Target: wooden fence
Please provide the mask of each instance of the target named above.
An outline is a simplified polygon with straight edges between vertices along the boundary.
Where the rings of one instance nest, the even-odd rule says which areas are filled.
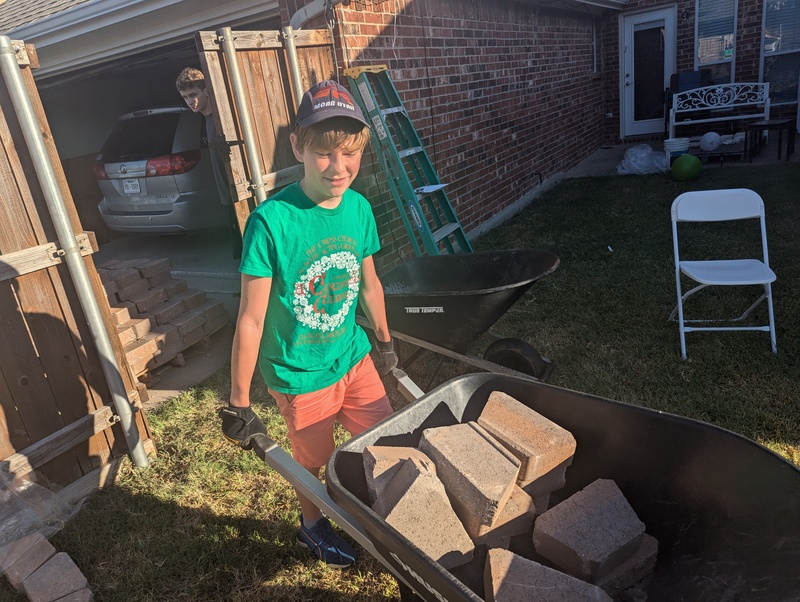
[[[292,94],[287,59],[280,31],[235,31],[233,40],[238,70],[241,75],[245,100],[250,112],[262,177],[267,193],[302,178],[302,168],[297,162],[291,150],[289,138],[297,101]],[[247,160],[244,146],[242,128],[234,100],[231,71],[226,62],[219,35],[214,32],[197,32],[196,44],[212,101],[218,131],[223,139],[209,142],[214,151],[227,156],[228,176],[234,196],[238,222],[242,229],[249,213],[256,205],[252,186],[253,174]],[[295,40],[302,83],[305,90],[318,81],[332,78],[334,74],[332,36],[330,29],[295,31]]]
[[[76,501],[103,484],[128,451],[125,438],[118,425],[100,359],[67,268],[61,257],[57,236],[6,85],[0,77],[0,469],[34,478],[45,477],[67,501]],[[92,233],[83,230],[59,160],[31,72],[37,61],[33,47],[15,43],[21,74],[33,107],[73,230],[77,233],[85,264],[134,412],[139,434],[148,452],[155,451],[140,398],[146,392],[129,373],[105,295],[91,256],[97,249]]]

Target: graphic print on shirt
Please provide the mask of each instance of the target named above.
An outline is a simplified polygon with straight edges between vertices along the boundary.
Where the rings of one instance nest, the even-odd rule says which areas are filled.
[[[324,239],[305,253],[309,259],[303,272],[294,286],[294,294],[293,303],[295,316],[300,323],[315,331],[329,333],[342,326],[358,296],[360,281],[360,263],[355,252],[356,247],[355,240],[343,235]]]

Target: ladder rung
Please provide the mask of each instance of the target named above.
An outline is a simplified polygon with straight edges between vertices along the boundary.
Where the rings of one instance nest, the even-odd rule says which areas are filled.
[[[399,151],[398,150],[398,155],[402,158],[407,157],[407,156],[421,152],[423,152],[423,148],[421,147],[414,147],[406,149]]]
[[[389,114],[398,113],[404,112],[404,107],[400,106],[395,106],[397,107],[392,107],[380,110],[384,116]]]
[[[416,188],[414,191],[418,198],[421,198],[425,196],[436,192],[444,188],[447,184],[438,184],[434,185],[428,185]]]
[[[445,238],[459,228],[459,223],[448,223],[432,233],[433,240],[437,242]]]

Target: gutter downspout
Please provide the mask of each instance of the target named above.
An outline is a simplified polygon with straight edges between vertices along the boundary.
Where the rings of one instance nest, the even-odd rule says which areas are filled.
[[[332,8],[345,0],[314,0],[300,9],[290,18],[290,24],[281,29],[287,53],[288,63],[294,94],[297,104],[294,106],[297,107],[304,91],[299,69],[299,64],[296,47],[294,41],[294,30],[302,28],[307,22],[325,12],[327,8]]]
[[[16,59],[16,53],[8,36],[0,36],[0,71],[7,85],[12,102],[31,156],[34,167],[68,268],[97,350],[114,405],[134,464],[138,467],[147,467],[149,462],[134,419],[127,393],[89,278],[57,181],[56,175],[50,162],[40,129]]]
[[[252,181],[251,185],[254,192],[256,204],[262,203],[267,197],[262,173],[261,164],[255,142],[255,136],[248,104],[245,97],[243,85],[235,50],[234,37],[230,27],[224,27],[217,31],[218,40],[222,47],[231,80],[232,93],[239,117],[246,154],[250,169]]]

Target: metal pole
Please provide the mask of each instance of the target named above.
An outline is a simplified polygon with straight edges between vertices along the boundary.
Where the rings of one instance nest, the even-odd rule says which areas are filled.
[[[304,92],[299,67],[297,51],[294,39],[295,37],[293,26],[289,25],[282,28],[283,39],[287,54],[288,66],[291,78],[295,102],[295,109],[298,108],[301,99]]]
[[[0,36],[0,70],[7,85],[12,102],[31,156],[36,173],[69,271],[96,347],[116,411],[118,415],[133,462],[138,467],[147,467],[149,462],[134,419],[127,393],[89,278],[57,181],[56,176],[50,161],[36,117],[16,60],[16,53],[8,36]]]
[[[232,31],[230,27],[224,27],[217,31],[218,39],[221,43],[228,69],[233,96],[240,122],[247,159],[250,166],[251,183],[257,205],[263,202],[267,197],[261,169],[261,165],[255,142],[255,137],[248,105],[245,95],[238,64]]]

